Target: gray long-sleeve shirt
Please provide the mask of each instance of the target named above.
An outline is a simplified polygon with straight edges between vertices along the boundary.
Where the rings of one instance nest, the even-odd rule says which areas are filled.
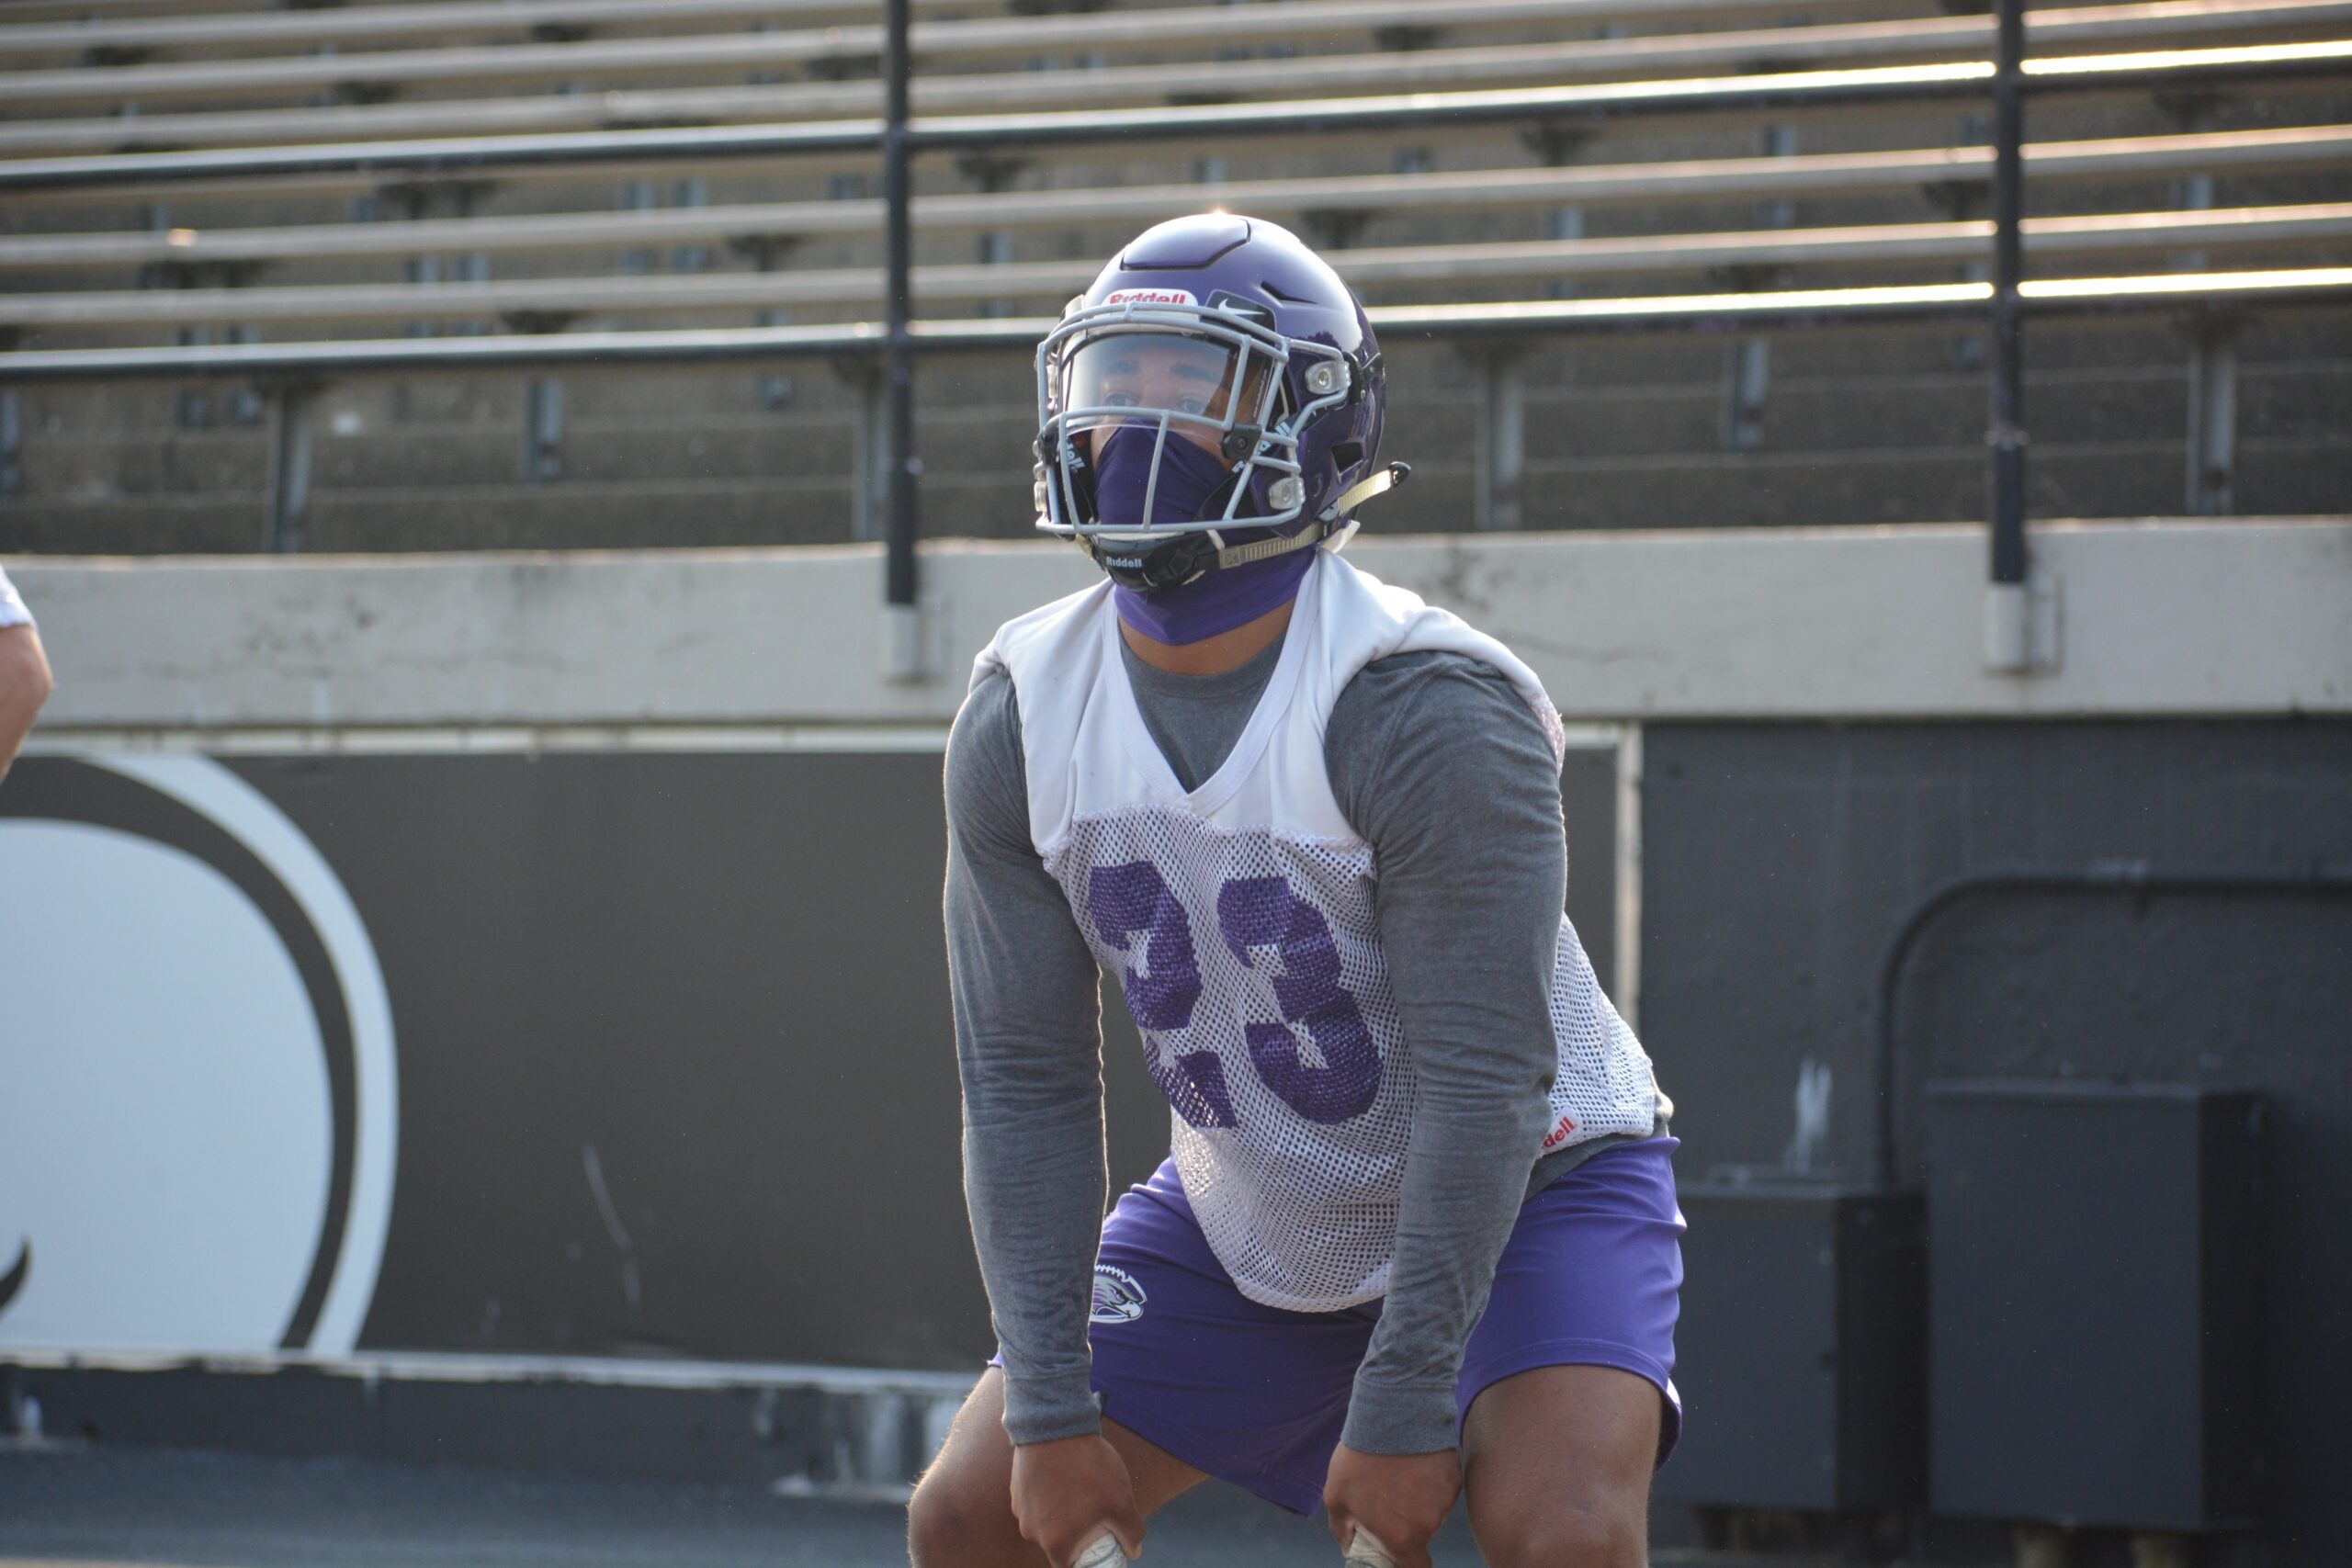
[[[1556,765],[1542,728],[1505,676],[1462,655],[1421,651],[1377,660],[1360,672],[1337,699],[1325,733],[1328,773],[1342,814],[1376,852],[1375,917],[1419,1083],[1389,1292],[1355,1382],[1343,1441],[1370,1453],[1434,1452],[1455,1443],[1454,1390],[1464,1341],[1485,1306],[1496,1262],[1522,1199],[1616,1139],[1593,1140],[1535,1160],[1556,1053],[1547,1009],[1566,869]],[[948,746],[946,928],[965,1111],[967,1199],[1006,1369],[1006,1428],[1017,1444],[1081,1434],[1100,1424],[1088,1380],[1089,1280],[1105,1195],[1100,1071],[1099,971],[1061,888],[1046,871],[1030,836],[1017,694],[1001,672],[981,682],[957,716]],[[1244,728],[1278,659],[1280,643],[1234,671],[1204,678],[1167,673],[1122,650],[1145,723],[1188,790],[1216,771]]]

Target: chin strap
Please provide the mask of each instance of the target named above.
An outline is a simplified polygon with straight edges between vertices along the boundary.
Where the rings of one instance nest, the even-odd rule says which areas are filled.
[[[1402,486],[1410,476],[1411,470],[1408,464],[1400,461],[1391,463],[1351,487],[1328,505],[1317,520],[1328,525],[1365,502]]]
[[[1330,531],[1329,524],[1318,522],[1292,536],[1270,537],[1243,545],[1220,547],[1216,553],[1214,565],[1217,569],[1234,568],[1272,558],[1317,545]],[[1219,536],[1213,533],[1212,539]]]
[[[1411,474],[1408,464],[1398,462],[1390,464],[1345,491],[1320,513],[1310,526],[1289,537],[1277,537],[1220,549],[1215,565],[1220,569],[1238,566],[1270,558],[1322,543],[1336,535],[1341,544],[1354,532],[1354,522],[1338,525],[1335,520],[1365,502],[1400,486]]]
[[[1223,546],[1221,533],[1212,530],[1170,541],[1140,556],[1106,548],[1097,538],[1080,535],[1075,542],[1116,580],[1139,590],[1179,585],[1211,570],[1239,567],[1314,547],[1337,535],[1339,548],[1356,529],[1352,518],[1342,525],[1337,520],[1361,504],[1403,485],[1412,471],[1405,462],[1393,462],[1340,493],[1306,527],[1287,537],[1278,536],[1237,546]]]

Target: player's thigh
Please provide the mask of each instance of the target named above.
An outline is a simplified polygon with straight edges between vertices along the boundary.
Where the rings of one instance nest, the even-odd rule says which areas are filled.
[[[1464,1427],[1466,1500],[1472,1529],[1489,1568],[1638,1568],[1645,1562],[1648,1491],[1659,1448],[1664,1402],[1657,1385],[1640,1375],[1605,1365],[1561,1365],[1534,1368],[1484,1389],[1470,1407]]]
[[[942,1451],[917,1485],[910,1506],[910,1545],[917,1568],[977,1568],[983,1564],[1042,1564],[1044,1555],[1021,1537],[1011,1509],[1012,1444],[1003,1428],[1002,1371],[989,1368],[956,1417]],[[1134,1483],[1139,1510],[1148,1516],[1204,1478],[1203,1473],[1115,1423],[1105,1419],[1102,1434],[1125,1461]]]

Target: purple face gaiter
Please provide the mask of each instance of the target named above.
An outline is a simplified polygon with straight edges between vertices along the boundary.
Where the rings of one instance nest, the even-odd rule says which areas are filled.
[[[1318,551],[1309,547],[1273,558],[1209,572],[1189,583],[1147,594],[1119,585],[1113,591],[1117,612],[1125,624],[1155,641],[1174,645],[1195,643],[1244,625],[1293,599]]]
[[[1208,572],[1191,582],[1148,593],[1118,585],[1114,598],[1122,621],[1146,637],[1175,646],[1199,642],[1252,621],[1291,599],[1315,559],[1316,550],[1306,547],[1273,558]],[[1132,526],[1145,523],[1142,513],[1158,432],[1151,426],[1122,426],[1100,444],[1096,478],[1097,516],[1106,525]],[[1159,486],[1152,493],[1151,524],[1162,526],[1191,522],[1227,477],[1218,457],[1170,434],[1162,452]],[[1267,536],[1267,529],[1246,529],[1230,532],[1227,543],[1238,544]]]

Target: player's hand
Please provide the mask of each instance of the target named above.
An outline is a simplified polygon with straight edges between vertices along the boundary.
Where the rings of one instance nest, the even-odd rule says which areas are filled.
[[[1069,1568],[1083,1549],[1107,1526],[1130,1560],[1140,1555],[1146,1528],[1136,1508],[1132,1479],[1124,1461],[1099,1433],[1014,1447],[1011,1502],[1022,1535],[1042,1550],[1055,1568]]]
[[[1323,1500],[1332,1533],[1344,1552],[1361,1528],[1392,1555],[1397,1568],[1432,1568],[1429,1544],[1462,1491],[1462,1472],[1458,1453],[1453,1450],[1413,1455],[1374,1455],[1341,1445],[1336,1450],[1329,1470]]]

